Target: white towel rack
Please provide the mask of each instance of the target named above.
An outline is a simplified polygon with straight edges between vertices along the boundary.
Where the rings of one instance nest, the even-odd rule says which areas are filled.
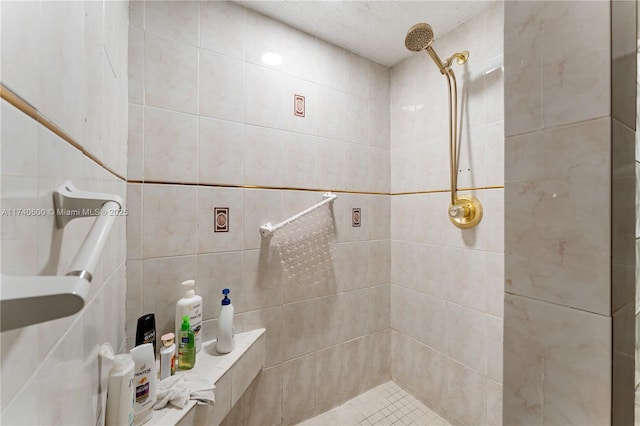
[[[92,227],[81,245],[65,276],[38,276],[28,277],[3,275],[0,286],[0,330],[5,331],[60,318],[77,313],[84,306],[97,265],[115,220],[123,205],[122,199],[117,195],[79,191],[67,179],[54,191],[54,204],[57,228],[62,228],[73,219],[81,217],[97,216]]]
[[[260,227],[260,231],[263,237],[267,237],[271,235],[275,231],[318,208],[337,199],[337,195],[328,192],[323,194],[324,200],[309,208],[273,226],[270,222],[265,224]]]

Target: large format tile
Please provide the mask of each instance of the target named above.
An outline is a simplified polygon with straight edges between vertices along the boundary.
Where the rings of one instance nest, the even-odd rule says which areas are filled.
[[[144,87],[145,91],[145,105],[159,107],[187,113],[196,113],[198,107],[197,103],[198,95],[198,50],[195,46],[191,46],[177,41],[152,34],[147,32],[145,36],[145,44],[144,49],[145,61],[144,65],[145,71]]]
[[[143,193],[143,258],[191,254],[197,253],[197,192],[195,187],[188,186],[160,185],[146,184]]]
[[[610,268],[611,246],[610,211],[600,208],[610,203],[611,192],[610,149],[607,142],[610,138],[610,119],[605,119],[512,138],[506,144],[507,164],[521,164],[521,167],[507,167],[505,198],[505,229],[506,275],[507,291],[602,314],[610,313]],[[530,221],[522,222],[521,217],[533,217]]]
[[[195,183],[197,179],[197,166],[198,125],[196,116],[155,108],[145,107],[144,114],[144,180],[155,181]]]
[[[505,310],[504,361],[504,424],[608,424],[611,416],[611,318],[514,295],[507,295]]]

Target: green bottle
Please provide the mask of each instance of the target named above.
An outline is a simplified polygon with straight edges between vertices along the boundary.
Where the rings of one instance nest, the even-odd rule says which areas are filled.
[[[194,367],[196,355],[195,340],[194,332],[190,329],[189,318],[188,316],[183,316],[182,321],[181,329],[179,333],[178,346],[178,369],[190,369]]]

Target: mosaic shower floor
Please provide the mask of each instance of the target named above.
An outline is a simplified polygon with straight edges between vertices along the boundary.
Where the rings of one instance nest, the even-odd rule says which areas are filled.
[[[362,394],[348,401],[344,404],[300,424],[306,426],[345,426],[370,425],[445,426],[450,425],[447,421],[431,410],[415,398],[406,392],[393,382],[389,381]]]

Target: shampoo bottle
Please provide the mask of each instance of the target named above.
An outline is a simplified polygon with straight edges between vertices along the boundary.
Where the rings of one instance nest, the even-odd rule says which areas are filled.
[[[119,354],[114,357],[113,364],[109,374],[108,385],[106,409],[106,426],[122,426],[120,425],[132,426],[134,419],[134,370],[135,364],[130,354]]]
[[[231,301],[228,297],[229,289],[223,289],[222,293],[225,296],[221,302],[221,307],[220,314],[218,318],[218,332],[216,346],[216,350],[218,353],[225,354],[230,352],[234,349],[235,343],[233,322],[234,308]]]
[[[201,347],[203,309],[203,301],[201,296],[195,294],[194,288],[195,280],[185,280],[181,285],[187,288],[186,292],[183,298],[179,299],[176,305],[175,327],[176,331],[176,335],[178,335],[181,329],[181,324],[183,316],[188,316],[190,325],[194,333],[195,337],[196,352],[200,351]]]
[[[137,322],[135,342],[135,347],[146,343],[152,343],[153,346],[154,356],[156,352],[156,336],[155,317],[153,313],[147,314],[140,317]]]
[[[132,349],[130,353],[134,362],[134,386],[135,390],[134,421],[134,425],[140,425],[150,420],[153,415],[153,406],[156,401],[156,381],[157,373],[152,343],[146,343]]]
[[[178,369],[189,369],[194,368],[196,356],[194,332],[190,328],[189,317],[185,315],[182,320],[181,330],[179,334],[178,353]]]
[[[175,366],[176,350],[176,346],[174,342],[176,336],[172,333],[169,333],[162,336],[161,338],[163,346],[160,352],[160,380],[164,379],[175,374]]]

